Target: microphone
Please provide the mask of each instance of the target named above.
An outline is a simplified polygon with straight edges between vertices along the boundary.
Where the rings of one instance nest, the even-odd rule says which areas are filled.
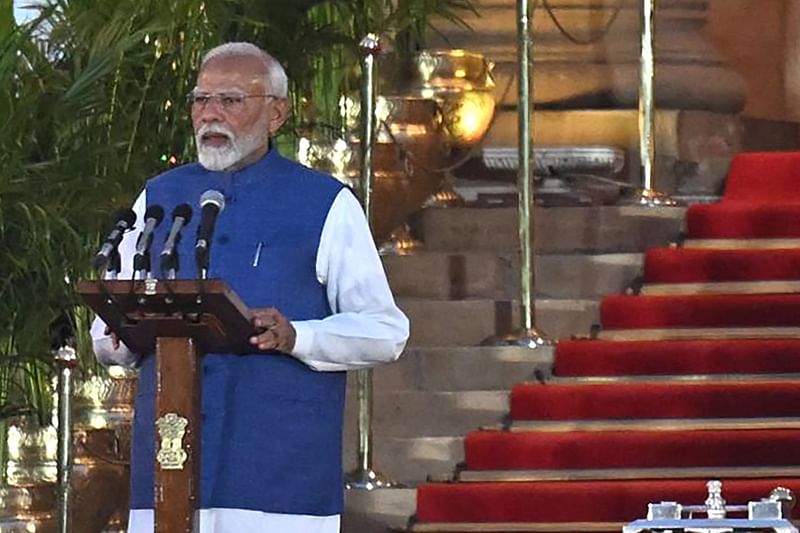
[[[160,255],[161,261],[161,270],[168,273],[168,279],[175,279],[175,275],[179,267],[177,248],[183,227],[188,224],[192,216],[192,212],[191,208],[188,204],[184,203],[175,207],[172,213],[172,226],[166,238],[163,250]]]
[[[201,279],[207,279],[211,244],[217,217],[223,210],[225,206],[225,199],[223,194],[216,190],[209,189],[202,194],[200,199],[201,213],[201,219],[197,231],[197,238],[195,248],[195,256],[198,273]]]
[[[131,209],[120,209],[115,215],[115,222],[114,226],[107,236],[100,250],[96,255],[93,261],[93,266],[95,270],[101,270],[109,261],[119,245],[124,235],[124,233],[132,228],[136,220],[136,213]]]
[[[150,250],[155,229],[162,222],[164,215],[164,209],[158,205],[149,206],[144,214],[145,226],[139,236],[136,244],[135,253],[133,260],[134,278],[140,279],[151,271]]]

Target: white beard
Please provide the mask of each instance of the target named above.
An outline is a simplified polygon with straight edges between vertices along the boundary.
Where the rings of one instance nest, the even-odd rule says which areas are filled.
[[[269,142],[269,138],[266,132],[266,124],[259,123],[252,133],[244,134],[237,138],[232,131],[221,125],[206,124],[199,129],[195,136],[199,163],[209,171],[222,171],[235,166],[245,158]],[[225,134],[228,138],[228,142],[219,146],[210,146],[203,143],[202,139],[204,135],[210,133]]]

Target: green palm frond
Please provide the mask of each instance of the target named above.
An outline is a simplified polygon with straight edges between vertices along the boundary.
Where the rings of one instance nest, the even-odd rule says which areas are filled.
[[[194,85],[194,75],[203,51],[223,41],[249,40],[272,52],[285,66],[290,77],[295,108],[294,128],[312,120],[338,127],[338,98],[357,87],[358,43],[367,31],[375,31],[395,39],[396,47],[412,54],[423,42],[427,24],[434,16],[461,22],[461,15],[474,9],[470,0],[129,0],[36,0],[34,18],[22,25],[15,25],[11,0],[0,0],[0,185],[0,418],[11,413],[36,411],[44,420],[50,411],[52,365],[50,333],[55,324],[74,323],[86,372],[96,372],[86,331],[90,318],[86,309],[80,307],[72,283],[93,274],[87,270],[108,213],[131,203],[144,179],[167,168],[161,155],[174,154],[183,162],[192,157],[191,126],[182,98]]]

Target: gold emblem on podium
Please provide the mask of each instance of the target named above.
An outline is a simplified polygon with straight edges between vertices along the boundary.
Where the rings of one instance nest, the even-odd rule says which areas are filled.
[[[162,470],[182,470],[188,457],[187,453],[183,448],[183,440],[188,424],[188,420],[173,413],[167,413],[156,421],[161,443],[156,458]]]
[[[157,294],[158,282],[156,279],[149,278],[144,280],[145,295],[151,296]]]

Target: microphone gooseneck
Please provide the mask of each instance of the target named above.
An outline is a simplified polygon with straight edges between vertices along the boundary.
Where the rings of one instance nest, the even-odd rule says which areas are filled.
[[[192,209],[188,204],[184,203],[175,207],[172,214],[172,225],[166,238],[164,246],[160,256],[161,268],[162,272],[167,274],[167,279],[174,279],[179,268],[179,260],[177,246],[180,241],[182,228],[190,222],[192,215]]]
[[[101,248],[95,256],[93,262],[93,266],[95,270],[101,271],[111,259],[113,255],[116,251],[125,233],[134,227],[136,219],[136,213],[131,209],[120,209],[115,215],[115,222],[113,227],[106,237]]]
[[[217,218],[220,213],[224,210],[225,204],[225,199],[223,194],[216,190],[210,189],[202,194],[200,199],[201,213],[201,219],[197,231],[197,237],[195,247],[195,257],[198,274],[201,279],[207,279],[210,256],[210,249]]]
[[[151,269],[151,247],[155,229],[159,226],[164,217],[164,208],[158,205],[151,205],[146,211],[144,216],[145,224],[144,228],[140,234],[136,244],[135,254],[133,259],[134,279],[141,279],[150,275]]]

